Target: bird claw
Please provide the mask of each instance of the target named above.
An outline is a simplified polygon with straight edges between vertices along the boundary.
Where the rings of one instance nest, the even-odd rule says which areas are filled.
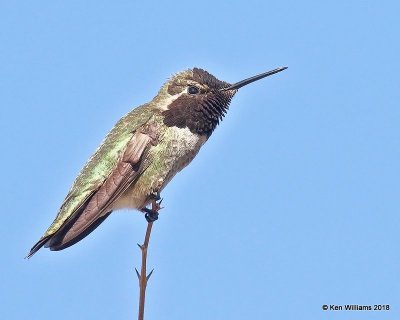
[[[160,193],[157,191],[158,192],[153,192],[150,194],[151,204],[151,209],[146,207],[142,208],[141,211],[145,213],[145,217],[148,223],[149,222],[150,223],[155,221],[158,219],[158,215],[159,215],[158,211],[162,209],[161,204],[163,200],[164,199],[160,197]]]
[[[157,201],[154,201],[152,204],[152,209],[153,211],[157,211],[157,212],[165,207],[161,207],[161,204],[163,200],[163,198],[161,198]]]
[[[145,217],[147,221],[148,222],[150,223],[156,221],[158,218],[158,210],[154,210],[147,208],[143,208],[142,211],[145,212]]]
[[[158,214],[159,216],[158,212],[154,212],[150,213],[147,213],[146,212],[145,217],[147,221],[147,222],[151,223],[157,220],[158,220]]]

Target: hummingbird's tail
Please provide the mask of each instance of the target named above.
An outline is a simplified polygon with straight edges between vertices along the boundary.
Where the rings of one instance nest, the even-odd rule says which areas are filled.
[[[57,231],[45,245],[47,247],[52,251],[59,251],[69,247],[80,241],[88,235],[93,231],[110,215],[112,211],[111,211],[98,218],[93,222],[87,225],[86,217],[81,215],[77,216],[75,219],[71,219],[68,223]],[[80,231],[76,231],[73,227],[84,223],[85,225]]]
[[[25,258],[26,259],[28,259],[32,257],[38,250],[44,246],[49,239],[50,239],[51,235],[47,236],[42,238],[33,246],[28,254]]]
[[[72,232],[74,224],[80,223],[81,214],[77,216],[70,220],[61,228],[54,234],[46,236],[40,239],[32,248],[26,257],[26,260],[30,258],[40,249],[44,246],[52,251],[57,251],[62,250],[69,247],[83,239],[93,231],[110,215],[112,211],[110,211],[96,220],[91,224],[86,227],[83,232],[75,233]]]

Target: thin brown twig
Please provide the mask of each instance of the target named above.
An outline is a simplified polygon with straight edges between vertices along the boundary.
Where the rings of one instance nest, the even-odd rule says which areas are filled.
[[[146,271],[147,263],[147,252],[151,233],[153,224],[153,222],[148,222],[144,242],[142,245],[138,244],[139,248],[140,248],[142,257],[141,271],[140,274],[136,268],[135,268],[139,281],[139,287],[140,291],[139,298],[139,305],[138,320],[144,320],[145,299],[147,283],[153,273],[153,269],[147,276],[147,269]],[[152,201],[152,211],[158,212],[160,208],[156,201]]]

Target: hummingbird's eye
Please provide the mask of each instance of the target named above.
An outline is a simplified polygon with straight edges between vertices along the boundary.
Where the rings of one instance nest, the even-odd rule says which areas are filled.
[[[187,92],[192,95],[198,94],[199,92],[199,88],[198,88],[195,86],[189,86]]]

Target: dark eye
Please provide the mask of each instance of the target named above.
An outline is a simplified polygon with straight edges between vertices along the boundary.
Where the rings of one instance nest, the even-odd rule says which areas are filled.
[[[187,91],[188,91],[189,94],[194,95],[199,93],[199,88],[198,88],[195,86],[189,86]]]

